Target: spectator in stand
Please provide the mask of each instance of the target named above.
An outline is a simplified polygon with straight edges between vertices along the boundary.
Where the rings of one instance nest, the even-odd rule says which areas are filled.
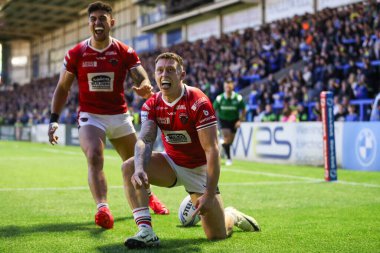
[[[361,74],[359,74],[358,77],[358,81],[356,86],[354,90],[355,98],[358,99],[364,99],[368,98],[368,90],[366,86],[366,79],[365,75]]]
[[[336,114],[334,116],[334,120],[337,121],[345,121],[347,113],[345,109],[342,104],[338,104],[337,107],[338,105],[338,110]]]
[[[285,107],[284,107],[280,116],[280,121],[283,122],[295,122],[297,121],[296,114],[297,113],[293,112],[289,106]]]
[[[309,119],[309,115],[307,110],[303,104],[301,103],[300,102],[297,106],[297,112],[296,114],[297,122],[301,122],[308,121]]]
[[[262,122],[273,122],[278,121],[278,117],[276,113],[274,112],[271,104],[266,104],[264,114],[261,119]]]
[[[342,80],[340,89],[338,93],[339,96],[341,97],[346,96],[350,99],[353,99],[354,98],[354,94],[350,85],[348,85],[348,81],[346,80]]]
[[[313,121],[321,121],[321,110],[320,103],[321,102],[317,101],[314,106],[312,110],[312,115],[311,113],[310,120]]]
[[[355,121],[359,121],[359,117],[357,113],[356,114],[356,109],[355,105],[352,105],[352,104],[348,106],[348,113],[345,118],[345,121],[351,122]]]
[[[259,104],[258,106],[257,104],[255,116],[253,117],[253,121],[256,122],[262,122],[262,120],[265,114],[264,106],[261,104]]]

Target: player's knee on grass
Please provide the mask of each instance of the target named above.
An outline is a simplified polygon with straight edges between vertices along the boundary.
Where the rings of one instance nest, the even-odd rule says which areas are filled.
[[[202,225],[205,233],[208,240],[219,240],[226,239],[229,235],[227,234],[225,221],[224,218],[224,211],[222,201],[220,195],[217,195],[217,201],[215,201],[215,205],[211,209],[212,211],[207,212],[206,215],[201,216]]]

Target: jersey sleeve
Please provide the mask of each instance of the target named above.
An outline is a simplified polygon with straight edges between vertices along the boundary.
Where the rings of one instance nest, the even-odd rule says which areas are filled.
[[[141,64],[141,62],[135,50],[131,47],[125,46],[126,52],[126,57],[125,55],[126,62],[126,66],[128,70],[132,69],[132,68],[136,67]]]
[[[150,120],[156,121],[156,115],[154,105],[155,98],[156,96],[154,95],[145,102],[141,108],[141,123],[143,124],[145,121]]]
[[[66,54],[64,58],[64,62],[63,63],[65,70],[75,75],[77,75],[77,55],[74,50],[75,49],[70,49]]]
[[[217,124],[217,121],[213,107],[210,100],[209,99],[206,95],[203,94],[197,98],[191,107],[191,108],[195,114],[195,122],[196,130],[198,131],[200,130]]]

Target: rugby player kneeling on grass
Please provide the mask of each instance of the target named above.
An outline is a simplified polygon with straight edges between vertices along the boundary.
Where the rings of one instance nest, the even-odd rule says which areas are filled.
[[[185,73],[182,58],[174,53],[163,53],[156,58],[155,79],[160,91],[147,100],[141,110],[142,123],[141,132],[135,147],[135,157],[129,159],[121,165],[125,182],[131,181],[133,184],[125,183],[125,190],[134,218],[139,230],[136,235],[126,239],[125,244],[128,248],[140,248],[159,245],[160,241],[153,231],[150,213],[148,207],[148,196],[145,189],[151,184],[163,187],[171,187],[183,185],[197,208],[195,213],[200,213],[203,228],[208,240],[226,239],[231,233],[234,225],[245,231],[259,231],[260,227],[254,218],[244,214],[231,207],[224,209],[222,199],[217,186],[220,174],[219,151],[217,133],[217,122],[214,110],[210,101],[206,95],[198,89],[184,84]],[[160,153],[152,151],[158,128],[160,128],[165,151]]]

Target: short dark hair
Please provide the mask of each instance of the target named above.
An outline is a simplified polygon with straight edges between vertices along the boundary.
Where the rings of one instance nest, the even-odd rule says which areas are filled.
[[[90,16],[90,14],[96,11],[101,10],[106,12],[111,15],[112,15],[112,9],[111,5],[108,4],[101,1],[97,1],[97,2],[92,3],[88,5],[87,12],[88,12],[88,16]]]
[[[156,64],[159,61],[157,60],[164,59],[171,59],[175,60],[179,64],[182,69],[183,67],[183,61],[182,57],[178,55],[175,53],[170,52],[167,52],[163,53],[158,56],[157,57],[155,61]]]

